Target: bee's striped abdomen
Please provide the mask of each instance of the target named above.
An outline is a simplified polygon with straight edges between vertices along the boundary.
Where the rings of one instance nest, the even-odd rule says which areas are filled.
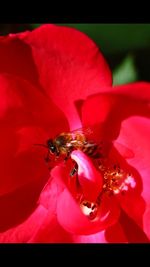
[[[100,156],[99,150],[98,149],[98,145],[96,144],[86,143],[88,144],[84,145],[83,149],[81,150],[89,156],[93,158],[99,158]]]

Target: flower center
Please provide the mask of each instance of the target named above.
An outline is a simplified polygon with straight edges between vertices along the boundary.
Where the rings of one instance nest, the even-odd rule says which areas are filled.
[[[135,187],[136,183],[134,179],[131,175],[126,168],[125,161],[121,160],[122,167],[118,163],[118,159],[115,154],[105,155],[99,154],[99,158],[94,158],[88,154],[88,155],[83,152],[79,150],[74,150],[71,155],[71,159],[77,163],[76,172],[71,172],[70,178],[69,181],[71,191],[82,212],[88,219],[93,220],[98,219],[102,215],[101,211],[103,210],[103,204],[105,201],[110,203],[107,205],[106,212],[112,210],[111,206],[111,202],[115,203],[116,201],[113,195],[119,194],[119,193],[123,194],[130,189]]]
[[[135,182],[133,178],[130,173],[127,172],[122,169],[121,169],[119,164],[113,164],[115,165],[110,164],[109,166],[106,165],[100,161],[98,167],[99,169],[103,175],[103,191],[109,193],[114,194],[123,193],[129,189],[129,187],[135,188]]]
[[[80,193],[76,194],[76,200],[78,203],[83,214],[89,218],[87,219],[93,220],[97,218],[101,207],[102,196],[105,194],[110,195],[108,196],[119,194],[119,193],[123,194],[130,188],[134,188],[136,184],[134,179],[133,178],[130,173],[122,169],[119,164],[113,164],[111,163],[107,160],[99,160],[98,163],[98,168],[102,175],[103,179],[103,185],[102,189],[96,199],[95,202],[90,201],[86,198],[85,198],[83,193],[82,192],[82,187]]]

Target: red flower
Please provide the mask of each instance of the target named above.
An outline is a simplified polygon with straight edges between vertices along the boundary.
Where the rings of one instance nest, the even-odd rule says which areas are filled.
[[[71,28],[48,25],[44,25],[33,31],[10,35],[0,38],[0,122],[1,126],[0,137],[1,148],[0,161],[1,178],[0,183],[0,242],[149,242],[150,236],[150,207],[149,178],[150,168],[149,163],[150,149],[149,145],[150,125],[150,84],[143,82],[113,87],[111,73],[102,55],[94,43],[85,35]],[[93,132],[92,137],[96,144],[100,144],[100,159],[94,159],[78,149],[72,152],[69,159],[66,163],[62,161],[54,163],[50,172],[43,159],[45,155],[45,149],[33,145],[37,143],[44,144],[48,138],[53,138],[59,133],[71,131],[81,127],[90,127]],[[70,171],[74,160],[78,166],[77,174],[70,177]]]

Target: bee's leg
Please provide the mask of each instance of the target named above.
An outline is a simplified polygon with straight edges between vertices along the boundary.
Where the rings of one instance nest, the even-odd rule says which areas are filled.
[[[50,162],[50,155],[49,157],[50,153],[48,149],[48,152],[45,158],[44,159],[46,163]]]
[[[66,162],[70,156],[71,152],[70,148],[67,152],[66,157],[65,155],[64,161]]]
[[[71,171],[70,174],[70,176],[75,176],[73,175],[77,174],[78,169],[78,165],[79,164],[75,163],[74,167]]]
[[[67,161],[69,157],[67,155],[64,159],[64,163],[65,162]]]
[[[45,158],[44,159],[47,165],[48,165],[48,164],[50,161],[50,153],[49,150]],[[48,168],[49,172],[51,169],[51,167],[49,165]]]
[[[76,162],[73,169],[72,169],[70,173],[70,177],[73,177],[75,174],[76,183],[76,187],[79,189],[81,187],[78,177],[78,165]]]

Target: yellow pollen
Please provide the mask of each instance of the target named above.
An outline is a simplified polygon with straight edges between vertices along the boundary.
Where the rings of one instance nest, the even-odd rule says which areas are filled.
[[[91,220],[95,220],[97,218],[100,211],[102,197],[105,193],[109,195],[109,196],[114,195],[121,193],[123,194],[131,188],[133,188],[136,186],[136,182],[132,175],[128,172],[125,170],[121,168],[119,164],[114,164],[106,159],[102,160],[102,158],[98,163],[97,167],[98,167],[100,172],[101,172],[103,179],[103,186],[101,191],[100,191],[98,196],[95,202],[90,201],[85,198],[82,192],[76,195],[76,200],[79,205],[82,212],[87,218]]]
[[[99,207],[97,203],[92,202],[84,200],[80,203],[80,207],[84,215],[86,216],[91,220],[95,219],[97,215]]]
[[[103,191],[109,193],[117,194],[121,192],[122,191],[127,191],[129,188],[130,187],[134,188],[136,184],[134,178],[128,173],[122,169],[120,168],[119,164],[109,165],[104,162],[101,161],[99,164],[99,170],[102,172],[104,180],[103,185]]]

